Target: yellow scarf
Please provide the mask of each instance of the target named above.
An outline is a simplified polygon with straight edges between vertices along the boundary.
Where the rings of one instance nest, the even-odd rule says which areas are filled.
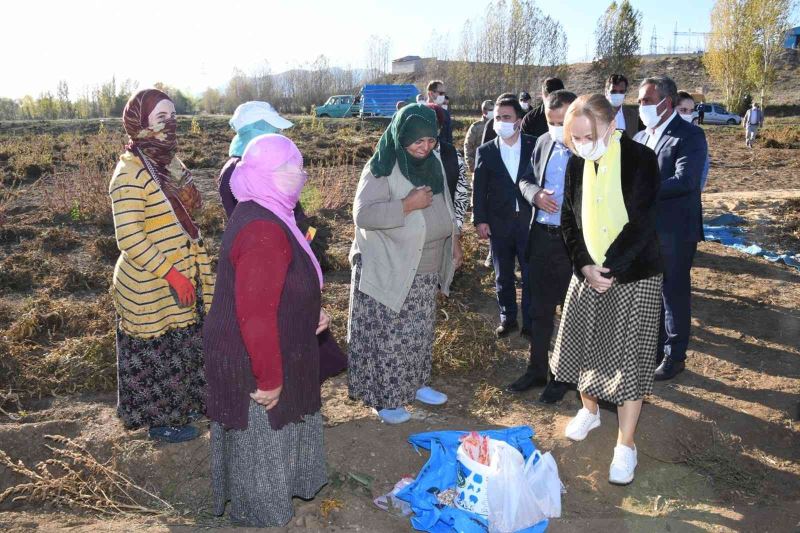
[[[605,254],[611,244],[629,221],[623,198],[621,183],[621,167],[620,130],[612,134],[607,152],[597,161],[598,167],[595,172],[595,163],[586,159],[583,172],[582,209],[582,232],[588,251],[596,265],[602,265],[606,260]]]

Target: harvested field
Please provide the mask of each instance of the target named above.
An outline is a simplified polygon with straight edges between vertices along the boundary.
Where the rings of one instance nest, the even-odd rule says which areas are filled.
[[[481,265],[487,249],[468,227],[465,246],[466,263],[453,284],[451,299],[441,301],[436,336],[434,386],[449,394],[450,403],[438,408],[414,406],[412,422],[401,426],[382,426],[364,407],[348,398],[345,375],[330,380],[323,388],[329,484],[314,501],[296,503],[297,515],[286,531],[410,531],[408,522],[377,509],[371,501],[405,475],[414,475],[426,459],[405,442],[410,433],[436,429],[472,429],[531,424],[537,446],[554,454],[567,490],[563,498],[563,519],[554,521],[550,531],[794,531],[800,519],[800,272],[711,243],[700,244],[693,275],[694,318],[687,371],[671,383],[658,383],[644,408],[637,438],[640,456],[635,484],[627,487],[608,486],[606,477],[616,435],[615,413],[602,411],[603,425],[586,441],[574,444],[563,437],[563,428],[580,404],[573,394],[555,408],[536,403],[537,391],[513,396],[501,390],[523,370],[529,347],[517,337],[497,342],[491,334],[497,320],[491,271]],[[191,531],[228,524],[210,515],[207,420],[200,422],[202,438],[181,445],[160,445],[149,440],[145,430],[126,432],[115,415],[114,317],[108,288],[117,254],[105,190],[123,140],[119,121],[105,120],[101,131],[99,120],[0,124],[0,451],[0,493],[10,489],[0,505],[0,528],[9,530],[132,531]],[[749,235],[768,250],[800,252],[800,126],[786,121],[766,127],[755,150],[745,150],[741,127],[706,127],[713,162],[704,201],[707,216],[729,211],[745,218]],[[326,279],[324,302],[332,317],[332,332],[342,340],[345,336],[350,275],[346,258],[353,232],[350,209],[359,172],[370,155],[386,122],[293,117],[297,126],[288,132],[303,152],[311,179],[303,200],[315,226]],[[179,119],[181,155],[194,173],[206,200],[200,223],[213,254],[217,252],[224,223],[213,180],[225,161],[231,133],[225,117],[198,117],[201,133],[189,133],[190,118]],[[58,481],[37,479],[36,464],[50,460],[65,462],[46,466]],[[466,116],[455,121],[457,139],[462,139],[470,120]],[[84,499],[79,495],[95,488],[105,493]]]

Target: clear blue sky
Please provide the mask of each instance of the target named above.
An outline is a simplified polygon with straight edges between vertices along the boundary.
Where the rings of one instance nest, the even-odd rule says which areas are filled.
[[[334,65],[359,68],[365,63],[364,43],[371,33],[392,38],[391,56],[425,55],[432,31],[449,33],[455,45],[465,19],[481,17],[489,0],[406,0],[402,2],[367,0],[100,0],[13,0],[3,3],[3,27],[0,36],[4,72],[0,79],[0,96],[19,97],[55,89],[58,80],[67,79],[73,94],[115,76],[119,79],[131,78],[146,86],[159,81],[196,93],[208,86],[222,86],[235,67],[250,73],[268,61],[273,72],[283,71],[325,54]],[[662,48],[671,42],[676,21],[680,31],[708,31],[712,0],[630,0],[643,15],[642,50],[647,54],[654,25]],[[540,9],[562,22],[568,35],[570,61],[581,61],[591,53],[595,24],[611,0],[539,0]],[[682,37],[679,47],[690,43]]]

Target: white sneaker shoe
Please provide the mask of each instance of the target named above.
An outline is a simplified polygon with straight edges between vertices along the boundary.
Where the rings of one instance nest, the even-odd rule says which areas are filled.
[[[584,440],[590,431],[600,426],[600,412],[599,408],[595,415],[585,408],[581,408],[576,415],[567,425],[565,431],[565,436],[574,441],[579,441]]]
[[[621,444],[617,444],[614,449],[614,454],[609,471],[609,483],[616,485],[627,485],[633,482],[635,469],[638,463],[637,458],[637,450]]]

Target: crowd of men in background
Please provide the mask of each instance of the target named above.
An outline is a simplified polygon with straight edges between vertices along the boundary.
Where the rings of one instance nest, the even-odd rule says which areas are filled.
[[[530,341],[530,359],[526,372],[506,388],[512,392],[522,392],[537,386],[545,387],[538,400],[544,403],[557,403],[573,385],[555,381],[549,370],[548,357],[556,311],[563,304],[572,272],[571,260],[562,242],[560,214],[567,163],[574,155],[566,146],[563,136],[564,114],[577,95],[565,89],[564,83],[555,77],[543,81],[537,106],[528,92],[501,95],[497,101],[517,100],[522,111],[519,117],[512,106],[497,107],[491,99],[481,102],[482,117],[468,128],[464,143],[464,157],[467,169],[473,174],[472,212],[478,236],[491,244],[485,266],[493,267],[500,320],[495,332],[500,339],[516,332]],[[638,107],[624,105],[630,82],[623,74],[612,74],[605,82],[605,96],[616,113],[616,128],[630,138],[651,148],[657,155],[662,182],[657,224],[664,269],[660,342],[655,380],[670,380],[684,370],[691,325],[691,270],[698,242],[703,240],[701,193],[707,179],[709,160],[704,131],[698,127],[693,96],[677,89],[674,81],[664,76],[642,80],[636,96]],[[442,145],[453,145],[452,124],[444,82],[434,79],[417,101],[436,109]],[[756,105],[744,119],[749,147],[764,117]],[[537,191],[530,202],[523,193],[527,182]],[[521,303],[517,305],[517,286],[521,287]],[[686,120],[688,127],[678,125]]]

